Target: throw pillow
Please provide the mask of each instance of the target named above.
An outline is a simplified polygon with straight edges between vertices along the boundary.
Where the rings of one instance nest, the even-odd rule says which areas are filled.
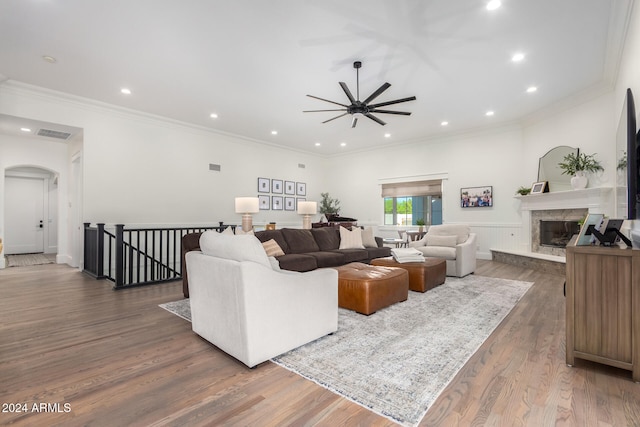
[[[274,271],[281,271],[281,269],[279,263],[279,262],[275,257],[269,256],[268,259]]]
[[[457,243],[457,237],[454,235],[450,236],[446,236],[430,235],[428,232],[425,236],[426,246],[454,247],[455,247]]]
[[[361,229],[357,227],[354,227],[353,230],[349,230],[343,226],[339,227],[341,240],[339,249],[365,249],[362,240],[362,236]]]
[[[281,247],[278,244],[274,239],[271,239],[267,241],[262,243],[263,246],[268,257],[273,257],[280,256],[285,254]]]
[[[374,236],[374,232],[372,227],[368,227],[361,231],[362,241],[362,242],[365,248],[374,248],[378,247],[378,245],[376,241]]]
[[[228,235],[234,235],[234,231],[233,231],[232,227],[228,226],[219,234]]]

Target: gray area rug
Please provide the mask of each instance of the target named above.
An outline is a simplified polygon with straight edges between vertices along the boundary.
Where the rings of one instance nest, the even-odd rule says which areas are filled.
[[[512,309],[533,283],[471,275],[462,279],[447,277],[445,284],[425,293],[409,292],[409,299],[368,316],[339,308],[339,324],[337,332],[272,359],[273,362],[402,425],[411,426],[417,425],[431,405],[456,374]],[[160,306],[190,321],[189,304],[187,299]]]
[[[6,255],[6,265],[9,267],[16,267],[37,265],[50,264],[55,262],[55,254],[43,254],[39,253],[37,254],[28,254]]]

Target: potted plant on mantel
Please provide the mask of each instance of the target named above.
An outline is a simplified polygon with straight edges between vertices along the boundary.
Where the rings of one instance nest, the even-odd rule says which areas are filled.
[[[578,151],[578,154],[572,153],[569,154],[564,157],[563,162],[558,163],[558,166],[563,170],[562,174],[573,175],[571,179],[571,184],[573,189],[582,189],[587,187],[588,180],[585,174],[588,172],[591,173],[604,170],[599,161],[595,159],[595,153],[593,154],[587,155]]]
[[[340,209],[340,204],[339,200],[331,198],[328,193],[321,193],[322,200],[321,198],[320,204],[319,211],[324,215],[328,222],[331,222],[334,217],[338,216]]]

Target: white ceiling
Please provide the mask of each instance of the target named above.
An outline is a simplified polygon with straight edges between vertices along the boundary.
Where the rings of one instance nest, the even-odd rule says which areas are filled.
[[[632,0],[502,0],[501,8],[489,12],[485,7],[488,0],[324,0],[224,0],[3,0],[0,4],[0,76],[6,78],[287,147],[326,155],[416,140],[514,122],[568,98],[603,87],[610,87],[615,79]],[[301,113],[305,110],[340,107],[304,96],[309,94],[347,104],[347,99],[337,82],[344,81],[355,95],[356,87],[355,59],[363,62],[360,72],[360,100],[365,98],[386,81],[393,85],[376,99],[377,103],[415,95],[417,100],[384,108],[412,112],[411,116],[376,114],[388,125],[384,126],[362,117],[354,130],[348,116],[321,124],[338,113]],[[510,60],[517,51],[525,54],[524,60],[516,64]],[[525,93],[530,85],[538,86],[537,93]],[[131,96],[119,93],[124,86],[132,91]],[[43,56],[55,57],[56,63],[45,62]],[[489,109],[495,112],[493,117],[484,116]],[[218,119],[208,117],[214,111]]]

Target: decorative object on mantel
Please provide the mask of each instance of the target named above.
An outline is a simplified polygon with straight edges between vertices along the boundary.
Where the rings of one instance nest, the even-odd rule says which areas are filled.
[[[549,192],[549,186],[547,181],[543,181],[539,182],[532,183],[532,187],[530,191],[530,194],[540,194]]]
[[[329,193],[321,193],[322,198],[320,204],[319,211],[324,215],[328,222],[332,222],[334,217],[338,216],[340,209],[339,204],[340,206],[340,202],[338,199],[334,199],[329,196]]]
[[[523,196],[530,194],[532,188],[528,187],[521,186],[516,190],[516,194]]]
[[[578,150],[577,154],[571,153],[565,156],[562,162],[558,163],[558,166],[563,170],[562,174],[572,175],[571,184],[573,189],[582,189],[587,187],[588,180],[585,174],[588,172],[591,173],[605,170],[595,158],[595,154],[587,155]]]

